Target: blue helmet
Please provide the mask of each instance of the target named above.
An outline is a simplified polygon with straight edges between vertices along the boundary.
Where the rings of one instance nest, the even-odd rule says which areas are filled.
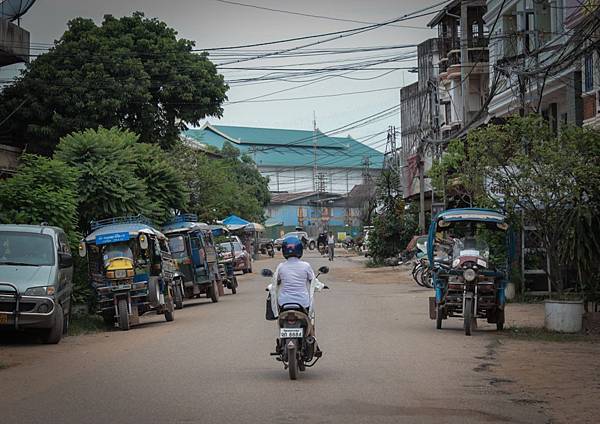
[[[303,254],[303,245],[300,239],[294,236],[290,236],[285,238],[282,243],[282,250],[283,256],[287,259],[293,257],[301,258]]]

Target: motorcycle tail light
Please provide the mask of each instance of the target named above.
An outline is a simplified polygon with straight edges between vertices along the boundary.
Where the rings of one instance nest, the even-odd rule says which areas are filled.
[[[295,318],[293,319],[288,319],[287,322],[289,324],[294,324],[298,321]]]

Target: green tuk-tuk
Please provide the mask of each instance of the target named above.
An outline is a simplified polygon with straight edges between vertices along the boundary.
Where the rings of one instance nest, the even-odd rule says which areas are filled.
[[[168,238],[168,242],[174,259],[177,263],[178,271],[174,274],[175,286],[175,305],[177,309],[183,308],[183,299],[199,298],[203,293],[215,303],[219,301],[219,285],[221,280],[217,252],[210,227],[204,223],[198,222],[197,216],[193,214],[183,214],[175,217],[164,225],[162,230]]]
[[[169,249],[168,239],[160,232],[154,228],[148,220],[142,216],[114,218],[91,222],[91,233],[80,243],[79,250],[80,257],[88,257],[89,280],[96,294],[97,311],[104,319],[106,323],[112,325],[116,323],[121,330],[129,330],[130,326],[139,323],[139,316],[151,310],[164,315],[167,321],[174,321],[173,279],[176,268]]]

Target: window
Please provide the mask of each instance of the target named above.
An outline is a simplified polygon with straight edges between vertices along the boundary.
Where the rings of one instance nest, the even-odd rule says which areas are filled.
[[[594,86],[594,80],[593,76],[594,72],[593,59],[593,54],[589,53],[591,54],[586,55],[584,59],[584,91],[587,92],[592,91]]]
[[[445,115],[445,119],[446,125],[450,124],[452,122],[451,111],[451,104],[449,103],[445,103],[444,105]]]
[[[54,256],[55,255],[53,238],[48,235],[43,235],[35,233],[17,232],[5,231],[7,232],[0,232],[0,264],[26,266],[49,266],[54,265],[55,261]],[[0,274],[0,280],[4,279]]]
[[[183,236],[177,236],[169,239],[169,243],[170,249],[172,253],[180,253],[185,251],[185,240],[184,240]]]

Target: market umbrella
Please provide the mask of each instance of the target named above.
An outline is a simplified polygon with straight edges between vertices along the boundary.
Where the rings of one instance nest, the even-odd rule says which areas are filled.
[[[244,227],[249,224],[251,223],[236,215],[231,215],[225,219],[224,218],[223,223],[228,229],[233,230],[237,230]]]
[[[265,229],[266,228],[262,225],[258,223],[249,223],[244,227],[245,231],[252,232],[263,232]]]

